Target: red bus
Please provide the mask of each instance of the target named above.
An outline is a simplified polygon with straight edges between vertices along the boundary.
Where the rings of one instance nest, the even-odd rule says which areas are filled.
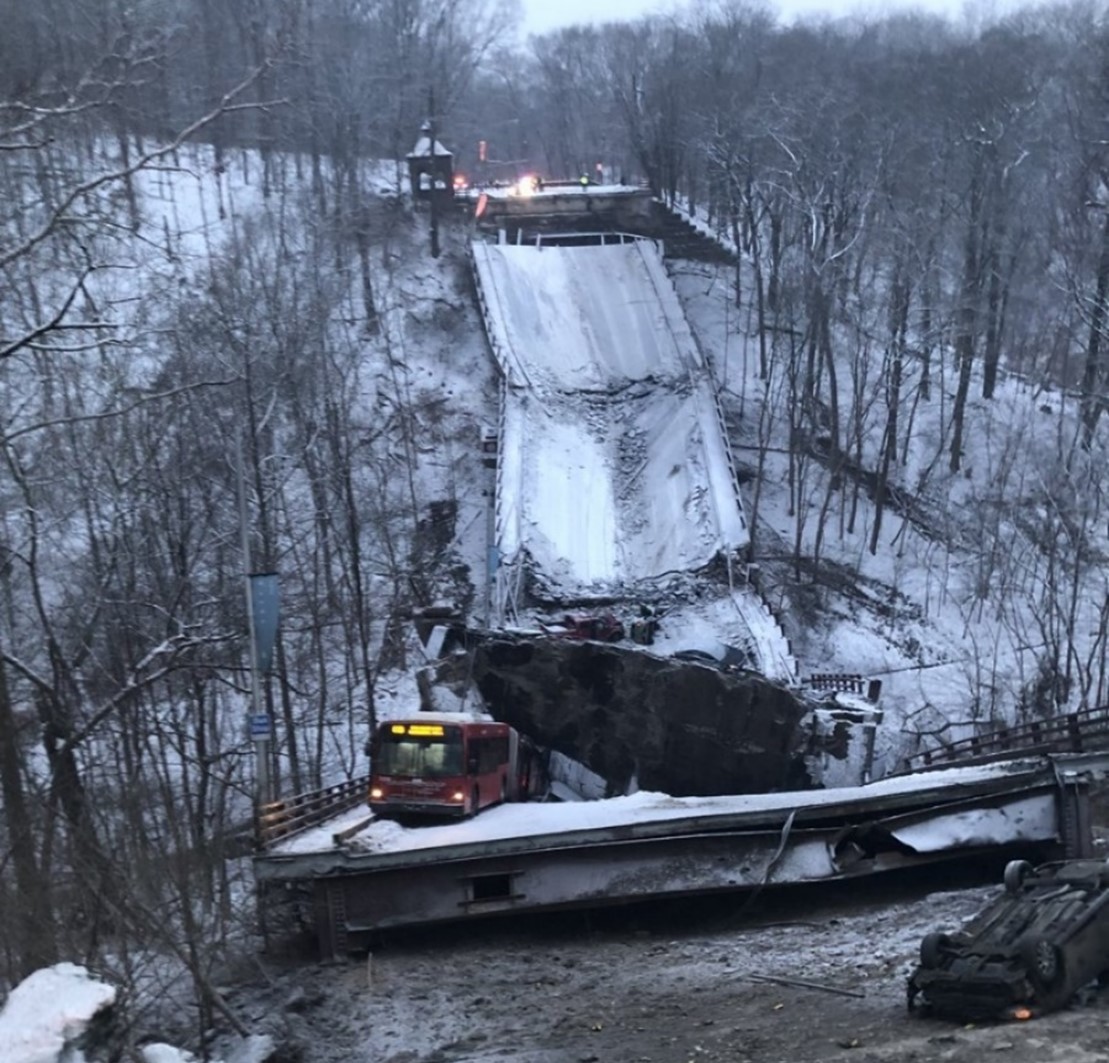
[[[371,773],[368,803],[377,815],[471,816],[486,807],[506,801],[526,800],[541,792],[545,775],[535,749],[509,725],[461,714],[424,713],[412,718],[380,723],[371,744]]]

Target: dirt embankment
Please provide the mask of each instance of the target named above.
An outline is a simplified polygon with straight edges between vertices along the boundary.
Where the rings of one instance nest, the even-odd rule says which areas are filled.
[[[311,1005],[291,1017],[305,1063],[727,1063],[917,1062],[1091,1063],[1109,1058],[1109,1000],[1095,997],[1059,1013],[1022,1024],[971,1026],[907,1015],[904,985],[926,931],[954,928],[975,912],[997,886],[956,882],[949,871],[931,869],[928,878],[902,878],[756,899],[696,899],[648,908],[596,914],[565,913],[538,921],[434,930],[382,942],[371,955],[342,964],[291,970],[278,983],[308,989]]]

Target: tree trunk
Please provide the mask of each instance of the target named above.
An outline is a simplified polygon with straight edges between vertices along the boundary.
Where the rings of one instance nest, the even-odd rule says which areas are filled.
[[[892,288],[890,356],[886,399],[887,416],[875,490],[875,516],[869,547],[871,554],[876,556],[884,510],[890,468],[896,461],[898,433],[898,418],[901,395],[904,356],[911,292],[910,285],[898,269]]]
[[[961,466],[966,400],[968,396],[973,364],[978,301],[981,279],[979,264],[979,228],[983,196],[980,170],[976,170],[970,189],[970,215],[967,228],[964,256],[964,267],[957,320],[955,348],[959,373],[953,412],[952,433],[949,468],[952,473],[958,472]]]
[[[1101,352],[1106,313],[1106,297],[1109,290],[1109,212],[1106,212],[1102,233],[1102,244],[1096,281],[1096,292],[1091,314],[1088,345],[1082,383],[1082,439],[1084,448],[1089,449],[1104,403],[1101,393],[1104,377]]]
[[[0,656],[0,792],[3,796],[3,809],[9,853],[14,871],[16,905],[6,913],[21,977],[25,977],[41,967],[52,965],[58,959],[49,885],[38,863],[16,738],[16,720],[10,700],[3,661]]]

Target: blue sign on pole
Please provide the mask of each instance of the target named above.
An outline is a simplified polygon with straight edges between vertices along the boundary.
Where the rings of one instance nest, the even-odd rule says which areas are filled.
[[[269,738],[272,734],[272,726],[270,714],[253,714],[250,719],[250,733],[252,738]]]
[[[250,597],[257,663],[259,670],[263,673],[268,673],[271,667],[279,620],[279,592],[278,575],[274,573],[256,573],[249,576]]]

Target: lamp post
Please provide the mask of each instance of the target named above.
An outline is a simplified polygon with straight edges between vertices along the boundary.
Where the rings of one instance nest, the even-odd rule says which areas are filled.
[[[270,747],[272,736],[272,723],[270,715],[264,711],[261,702],[261,673],[268,665],[276,634],[277,616],[277,578],[275,573],[252,573],[241,435],[236,435],[236,449],[240,531],[243,555],[245,599],[248,631],[251,699],[247,731],[255,746],[255,810],[273,800],[272,774],[270,768]]]

